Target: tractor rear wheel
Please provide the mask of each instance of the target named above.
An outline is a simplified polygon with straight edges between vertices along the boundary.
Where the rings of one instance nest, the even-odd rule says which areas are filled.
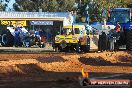
[[[126,49],[132,51],[132,30],[128,30],[127,34],[127,38]]]

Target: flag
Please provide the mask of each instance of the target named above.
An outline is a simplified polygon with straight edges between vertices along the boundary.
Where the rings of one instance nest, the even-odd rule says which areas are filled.
[[[130,8],[130,13],[132,18],[132,8]]]
[[[85,23],[88,23],[89,22],[89,18],[88,13],[86,16]]]
[[[110,17],[110,5],[108,8],[108,17]]]

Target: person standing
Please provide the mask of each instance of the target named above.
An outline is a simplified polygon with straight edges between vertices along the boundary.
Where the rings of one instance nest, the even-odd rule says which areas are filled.
[[[116,30],[112,29],[111,30],[109,33],[109,37],[110,47],[110,51],[114,51],[115,49],[115,45],[117,37],[117,33]]]
[[[107,50],[107,37],[106,33],[102,31],[103,32],[99,35],[98,48],[99,51],[103,51]]]
[[[120,33],[121,29],[121,27],[118,21],[115,28],[115,29],[117,33]]]
[[[14,40],[15,38],[14,43],[15,47],[18,47],[20,43],[20,38],[19,34],[20,36],[20,32],[17,27],[15,30],[15,35]]]

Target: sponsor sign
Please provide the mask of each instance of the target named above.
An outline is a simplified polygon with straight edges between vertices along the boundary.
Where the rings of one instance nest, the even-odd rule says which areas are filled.
[[[30,21],[30,24],[33,25],[53,25],[53,21]]]
[[[68,16],[70,14],[67,12],[0,12],[0,18],[3,18],[1,19],[6,18],[63,18]]]
[[[26,23],[26,21],[8,21],[2,20],[1,23],[1,25],[9,25],[7,26],[11,25],[15,26],[18,25],[27,26]]]

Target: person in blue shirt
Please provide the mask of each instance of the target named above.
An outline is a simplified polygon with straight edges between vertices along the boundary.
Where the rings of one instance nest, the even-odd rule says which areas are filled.
[[[35,31],[35,42],[38,42],[38,44],[41,44],[41,39],[40,32],[39,31]]]
[[[18,47],[20,43],[20,37],[19,34],[20,36],[20,31],[18,31],[17,27],[15,30],[14,43],[15,46]]]

